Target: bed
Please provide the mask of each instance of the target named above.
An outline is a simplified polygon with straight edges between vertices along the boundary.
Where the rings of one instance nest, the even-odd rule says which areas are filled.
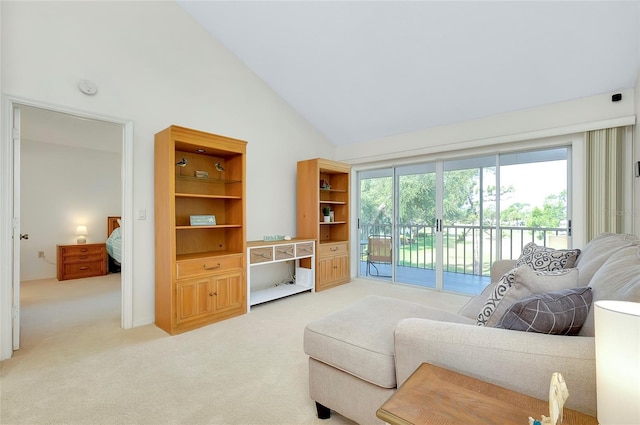
[[[121,217],[117,216],[110,216],[107,220],[107,235],[108,237],[106,243],[107,252],[109,256],[108,269],[110,273],[115,273],[120,272],[122,259],[122,243],[121,226]]]

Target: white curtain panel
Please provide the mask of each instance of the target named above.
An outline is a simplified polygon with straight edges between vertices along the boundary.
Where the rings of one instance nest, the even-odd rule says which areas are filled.
[[[624,196],[623,165],[625,150],[625,127],[619,127],[590,131],[587,135],[587,179],[586,192],[587,242],[603,232],[622,233],[624,230],[624,215],[625,207]]]

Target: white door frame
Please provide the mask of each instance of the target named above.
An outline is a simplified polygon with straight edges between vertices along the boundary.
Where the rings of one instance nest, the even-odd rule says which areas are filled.
[[[15,173],[13,161],[13,107],[28,106],[121,125],[123,129],[122,142],[122,254],[123,258],[121,270],[121,326],[126,329],[133,328],[133,217],[133,121],[47,104],[42,102],[7,96],[2,96],[2,115],[0,128],[4,129],[0,135],[0,305],[0,360],[10,358],[13,352],[14,328],[13,317],[14,308],[20,308],[14,305],[14,280],[19,283],[19,270],[14,270],[14,260],[13,233],[19,234],[19,222],[14,222],[13,186]],[[19,321],[19,309],[16,315]],[[14,279],[14,272],[18,276]]]
[[[13,242],[12,249],[13,260],[12,287],[13,292],[12,297],[12,349],[16,350],[20,348],[20,296],[21,292],[20,281],[20,248],[22,237],[21,233],[20,214],[21,201],[20,182],[20,168],[13,170],[12,197],[13,205],[12,216],[14,220],[12,223],[12,238]],[[21,137],[20,133],[21,129],[21,109],[18,107],[12,107],[11,123],[11,148],[13,149],[12,164],[21,164]],[[18,273],[14,273],[17,269]]]

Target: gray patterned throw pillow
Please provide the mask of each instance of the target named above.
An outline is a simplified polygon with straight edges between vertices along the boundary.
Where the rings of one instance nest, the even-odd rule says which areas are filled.
[[[477,316],[477,326],[485,326],[494,313],[498,305],[499,305],[505,294],[511,287],[515,279],[515,273],[517,269],[516,267],[503,275],[488,298]]]
[[[506,329],[547,334],[564,335],[577,335],[586,320],[592,301],[591,287],[579,287],[530,296],[515,303],[507,310],[496,327]]]
[[[513,303],[534,294],[539,294],[561,289],[573,288],[577,287],[579,272],[576,268],[550,271],[537,271],[525,264],[511,270],[502,277],[485,303],[477,317],[477,326],[496,326],[507,310]]]
[[[533,241],[524,246],[522,253],[516,263],[516,267],[523,265],[527,265],[537,271],[553,271],[568,268],[573,268],[578,257],[581,251],[579,249],[559,250],[542,246],[537,246]]]

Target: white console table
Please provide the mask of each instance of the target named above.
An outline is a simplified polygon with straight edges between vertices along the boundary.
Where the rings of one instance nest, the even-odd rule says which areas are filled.
[[[291,240],[273,241],[247,241],[247,312],[251,306],[307,291],[315,292],[315,239],[300,239],[296,238]],[[287,261],[295,261],[295,282],[290,284],[282,284],[264,289],[252,291],[251,282],[251,275],[257,267]]]

